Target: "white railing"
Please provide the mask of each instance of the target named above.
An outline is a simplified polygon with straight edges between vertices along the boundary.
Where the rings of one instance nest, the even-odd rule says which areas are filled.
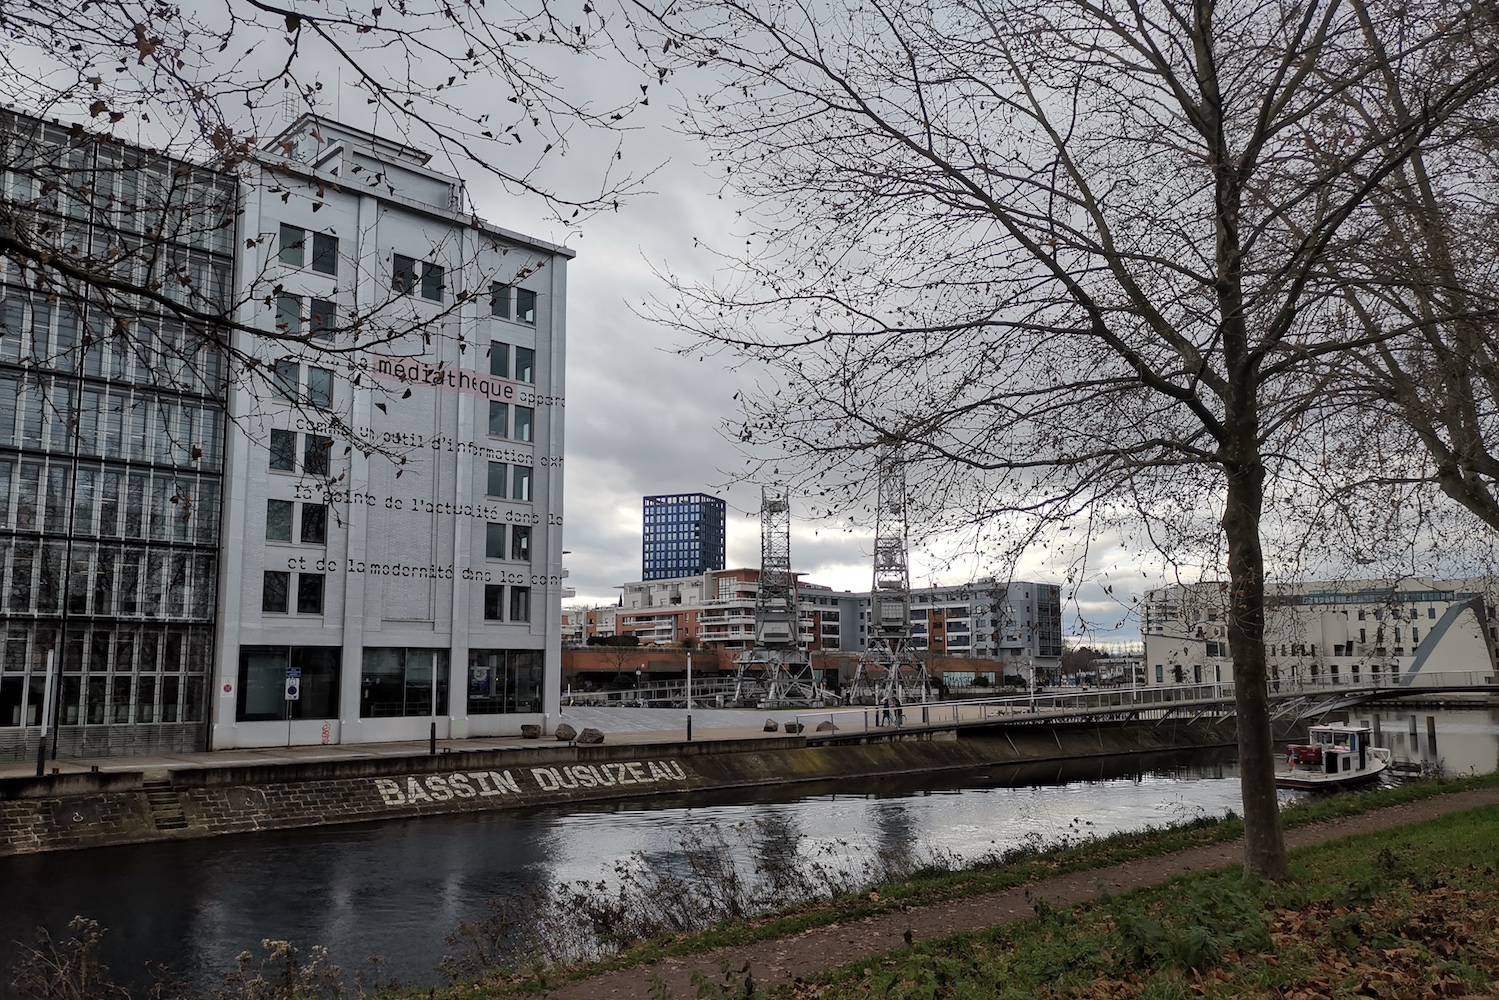
[[[901,705],[902,727],[946,727],[1002,721],[1106,713],[1121,710],[1147,711],[1172,707],[1204,706],[1233,700],[1234,684],[1218,683],[1040,691],[1034,694]],[[1499,694],[1499,678],[1491,671],[1433,671],[1391,679],[1389,675],[1367,676],[1356,682],[1351,677],[1287,678],[1269,682],[1271,699],[1281,699],[1319,692],[1396,690],[1414,692],[1492,687]],[[853,706],[801,712],[796,717],[806,735],[817,735],[819,725],[830,724],[834,727],[820,732],[851,734],[882,732],[897,724],[893,707],[888,713],[879,706]]]

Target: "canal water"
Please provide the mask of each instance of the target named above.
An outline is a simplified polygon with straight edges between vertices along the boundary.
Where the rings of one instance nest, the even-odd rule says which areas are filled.
[[[76,914],[106,926],[104,956],[118,979],[141,985],[147,963],[161,963],[200,988],[213,987],[244,950],[258,951],[263,938],[326,946],[338,965],[352,971],[373,952],[406,985],[439,982],[436,969],[459,922],[483,917],[487,901],[528,884],[607,879],[619,861],[659,863],[679,852],[685,840],[723,840],[749,859],[765,852],[793,852],[802,863],[849,873],[871,861],[918,864],[929,859],[974,860],[1009,849],[1224,814],[1240,806],[1237,769],[1232,750],[1000,768],[863,785],[848,781],[785,792],[629,803],[526,814],[472,814],[0,859],[0,983],[9,984],[11,965],[40,925],[58,935]],[[1403,761],[1441,760],[1449,775],[1499,769],[1499,710],[1404,710],[1355,713],[1354,719],[1379,720],[1385,744]],[[1425,716],[1435,716],[1436,747],[1427,738]]]

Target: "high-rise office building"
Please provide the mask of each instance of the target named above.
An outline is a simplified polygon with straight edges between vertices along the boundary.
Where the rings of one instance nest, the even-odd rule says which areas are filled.
[[[725,563],[726,504],[723,499],[703,494],[675,494],[643,497],[642,581],[700,575],[709,570],[724,569]]]

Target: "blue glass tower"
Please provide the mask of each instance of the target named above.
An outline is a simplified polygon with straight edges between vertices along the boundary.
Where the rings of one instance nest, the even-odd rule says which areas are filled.
[[[725,565],[725,539],[726,505],[724,500],[704,494],[676,494],[643,497],[643,537],[642,580],[654,580],[699,575],[710,569],[723,569]]]

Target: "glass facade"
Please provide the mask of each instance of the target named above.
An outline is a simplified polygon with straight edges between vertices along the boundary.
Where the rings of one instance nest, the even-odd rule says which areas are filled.
[[[98,291],[69,286],[54,273],[0,258],[0,685],[0,759],[23,759],[35,753],[36,726],[49,714],[59,757],[203,749],[213,655],[224,429],[223,364],[215,330],[187,322],[171,305],[216,315],[228,309],[234,247],[235,180],[231,177],[124,146],[95,141],[25,117],[0,112],[0,197],[15,217],[68,256],[146,292]],[[53,671],[52,705],[43,704],[49,662]]]
[[[704,494],[648,496],[643,498],[643,542],[642,579],[646,581],[700,575],[710,569],[723,569],[725,565],[725,539],[726,505],[724,500]]]

